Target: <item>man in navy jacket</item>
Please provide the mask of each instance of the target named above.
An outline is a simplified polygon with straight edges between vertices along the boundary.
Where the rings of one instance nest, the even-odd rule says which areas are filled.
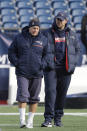
[[[52,119],[54,119],[54,125],[57,126],[62,127],[61,118],[62,117],[64,112],[63,111],[65,100],[65,99],[69,85],[70,85],[71,77],[71,76],[74,72],[76,66],[79,60],[81,51],[80,46],[76,37],[76,34],[71,29],[67,27],[67,23],[68,21],[66,13],[62,12],[59,12],[57,16],[54,18],[54,22],[53,23],[52,28],[48,29],[48,31],[42,33],[44,33],[44,34],[47,38],[50,45],[50,63],[47,69],[46,69],[44,73],[45,83],[45,110],[44,115],[45,119],[44,123],[42,123],[41,127],[52,127]]]
[[[33,128],[33,123],[34,113],[36,112],[37,104],[39,101],[39,95],[41,87],[41,81],[43,74],[43,70],[47,65],[47,55],[49,51],[47,39],[40,31],[40,25],[38,19],[33,19],[29,22],[29,26],[23,28],[22,33],[21,33],[17,35],[9,48],[8,53],[8,57],[10,61],[16,68],[17,82],[18,86],[17,95],[17,100],[19,103],[20,122],[20,126],[21,128],[27,126],[25,127],[29,128]],[[26,125],[25,120],[25,113],[26,103],[29,103],[29,114],[28,116],[27,125]]]

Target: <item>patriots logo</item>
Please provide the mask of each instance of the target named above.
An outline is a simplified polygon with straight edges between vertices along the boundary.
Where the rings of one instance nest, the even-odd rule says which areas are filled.
[[[41,46],[42,44],[42,42],[40,41],[35,41],[35,42],[40,44]]]

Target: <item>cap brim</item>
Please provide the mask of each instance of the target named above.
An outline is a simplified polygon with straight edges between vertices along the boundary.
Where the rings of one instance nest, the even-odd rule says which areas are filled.
[[[56,17],[56,19],[59,19],[63,21],[65,19],[62,17],[58,17],[60,16]]]

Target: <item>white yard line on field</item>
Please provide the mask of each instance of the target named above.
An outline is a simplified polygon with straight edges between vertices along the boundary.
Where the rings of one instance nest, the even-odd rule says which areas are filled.
[[[87,113],[64,113],[64,115],[68,115],[77,116],[86,116],[87,118]]]
[[[8,127],[6,126],[10,127],[8,126],[13,127],[17,127],[18,126],[19,128],[19,124],[12,124],[14,123],[10,124],[4,123],[5,124],[0,124],[0,128],[1,129],[1,127]],[[40,124],[34,124],[35,128],[36,127],[40,126]],[[0,131],[1,131],[1,130],[0,130]]]
[[[14,127],[15,126],[19,126],[19,124],[0,124],[0,126],[5,127],[5,126],[9,126]]]
[[[87,113],[64,113],[64,115],[77,116],[83,116],[87,117]],[[15,127],[20,125],[18,124],[11,124],[3,123],[5,124],[0,124],[0,127],[7,127],[7,126],[10,127],[8,126]],[[3,115],[5,116],[10,115],[10,116],[15,115],[17,115],[15,116],[19,115],[19,113],[0,113],[0,115],[4,116]],[[44,115],[44,113],[35,113],[35,115]],[[34,126],[41,126],[38,124],[34,124]],[[25,114],[28,115],[28,113]],[[0,128],[0,129],[1,129],[2,128]]]
[[[87,118],[87,113],[64,113],[64,115],[68,115],[77,116],[86,116]],[[5,115],[3,116],[7,115],[5,116],[10,115],[19,115],[19,113],[0,113],[0,115]],[[35,115],[44,115],[44,113],[35,113]],[[25,114],[28,115],[28,113]]]
[[[19,113],[0,113],[0,115],[19,115]],[[35,115],[44,115],[44,113],[35,113]],[[28,113],[25,114],[28,115]]]

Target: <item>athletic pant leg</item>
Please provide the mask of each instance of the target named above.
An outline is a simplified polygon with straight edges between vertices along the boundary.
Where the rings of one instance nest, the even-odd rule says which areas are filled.
[[[68,88],[70,84],[71,79],[71,75],[62,75],[60,76],[61,75],[57,76],[57,90],[56,88],[57,92],[57,93],[55,105],[55,112],[56,116],[60,116],[60,118],[63,114],[63,110],[65,102],[65,100]]]
[[[51,121],[51,120],[54,116],[54,109],[56,94],[56,83],[57,81],[56,76],[56,72],[54,71],[48,71],[50,72],[46,72],[44,73],[45,87],[45,113],[44,114],[45,120]]]
[[[30,95],[29,104],[36,103],[38,103],[40,100],[39,96],[41,89],[41,82],[42,78],[32,78],[34,79],[30,79],[30,84],[29,89]]]
[[[17,86],[18,84],[17,92],[17,96],[16,100],[23,103],[24,101],[25,103],[29,102],[29,99],[30,95],[28,90],[29,84],[29,80],[26,78],[21,76],[17,76]]]

